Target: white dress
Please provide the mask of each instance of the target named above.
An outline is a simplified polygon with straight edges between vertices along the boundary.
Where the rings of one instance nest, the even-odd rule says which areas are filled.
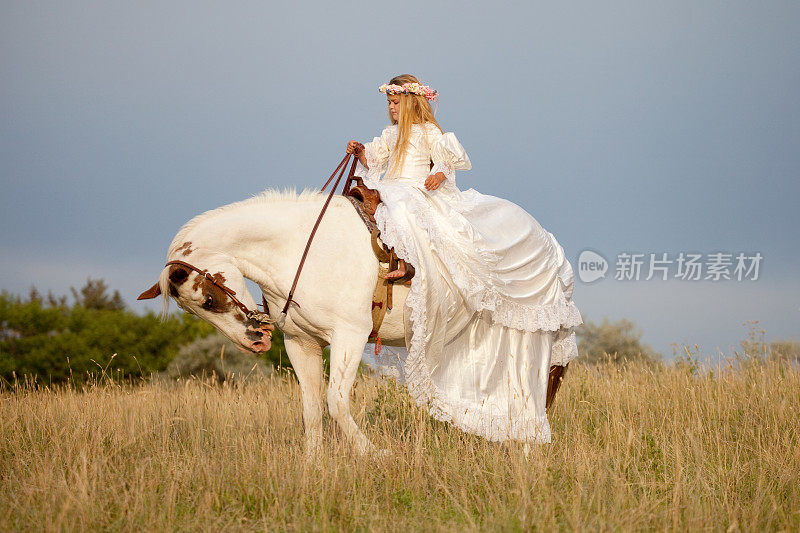
[[[472,168],[467,154],[453,133],[443,133],[433,124],[413,125],[408,150],[402,167],[388,174],[398,154],[393,152],[399,128],[392,124],[364,148],[369,169],[358,168],[367,185],[378,189],[383,200],[374,214],[384,242],[416,269],[405,306],[407,355],[402,363],[402,376],[413,398],[436,418],[493,441],[515,440],[537,442],[550,442],[550,429],[544,409],[550,365],[563,365],[578,356],[573,328],[583,321],[572,299],[573,272],[561,246],[532,216],[512,202],[472,190],[458,190],[454,171]],[[447,177],[437,190],[427,191],[423,184],[428,175],[441,171]]]

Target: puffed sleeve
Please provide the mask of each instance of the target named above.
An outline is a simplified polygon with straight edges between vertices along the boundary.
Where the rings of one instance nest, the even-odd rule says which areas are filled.
[[[383,131],[379,137],[375,137],[373,141],[365,143],[365,156],[368,168],[366,168],[359,162],[357,165],[355,174],[362,177],[368,186],[374,187],[374,185],[386,171],[390,154],[388,143],[388,134],[389,128],[387,127]]]
[[[431,159],[434,164],[429,174],[434,174],[441,171],[454,186],[455,184],[455,170],[471,170],[471,163],[465,150],[456,137],[454,133],[448,132],[443,134],[437,130],[433,133],[431,147]]]

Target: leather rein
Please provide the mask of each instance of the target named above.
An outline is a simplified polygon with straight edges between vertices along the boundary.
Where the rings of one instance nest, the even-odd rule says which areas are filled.
[[[227,294],[233,303],[250,319],[262,324],[276,324],[279,328],[283,327],[289,307],[292,302],[300,307],[293,297],[299,278],[310,248],[311,244],[322,219],[347,167],[347,163],[352,155],[353,159],[343,191],[345,195],[349,190],[351,181],[354,177],[355,170],[358,159],[354,154],[347,154],[336,168],[321,190],[322,193],[337,173],[339,174],[319,214],[309,237],[303,253],[286,302],[278,319],[272,319],[269,313],[268,303],[262,294],[262,304],[265,312],[250,309],[236,297],[236,292],[212,277],[207,270],[202,270],[192,264],[178,260],[168,261],[164,266],[175,265],[184,266],[202,275],[211,283]],[[360,144],[357,153],[363,150],[364,146]]]
[[[165,267],[173,264],[183,266],[192,270],[202,275],[211,283],[227,294],[233,303],[245,314],[248,319],[264,324],[271,324],[274,322],[270,317],[268,313],[267,303],[262,295],[262,299],[265,312],[261,312],[257,310],[251,310],[242,302],[236,296],[236,292],[228,287],[223,283],[216,280],[209,274],[207,270],[202,270],[192,264],[178,260],[173,260],[166,263]]]

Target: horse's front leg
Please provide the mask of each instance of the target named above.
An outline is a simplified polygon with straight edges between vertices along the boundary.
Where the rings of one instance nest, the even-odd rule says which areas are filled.
[[[367,339],[368,332],[357,333],[338,330],[331,339],[331,349],[330,372],[327,397],[329,412],[358,453],[376,452],[375,447],[358,427],[350,412],[350,395]]]
[[[322,346],[310,339],[285,334],[284,341],[288,356],[300,384],[303,408],[303,416],[306,438],[306,453],[308,457],[315,456],[321,449],[323,441],[323,427],[322,420],[323,412],[322,391],[324,383],[323,376]]]

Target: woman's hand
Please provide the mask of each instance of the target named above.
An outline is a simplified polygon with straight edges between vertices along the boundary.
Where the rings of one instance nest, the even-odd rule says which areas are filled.
[[[428,190],[436,190],[447,177],[441,172],[437,172],[436,174],[432,174],[427,177],[425,181],[425,188]]]
[[[346,154],[354,154],[359,155],[359,152],[363,150],[363,145],[355,140],[351,140],[347,143],[346,150]]]
[[[359,161],[365,168],[369,168],[367,164],[364,145],[354,140],[350,140],[347,144],[346,149],[346,154],[354,154]]]

